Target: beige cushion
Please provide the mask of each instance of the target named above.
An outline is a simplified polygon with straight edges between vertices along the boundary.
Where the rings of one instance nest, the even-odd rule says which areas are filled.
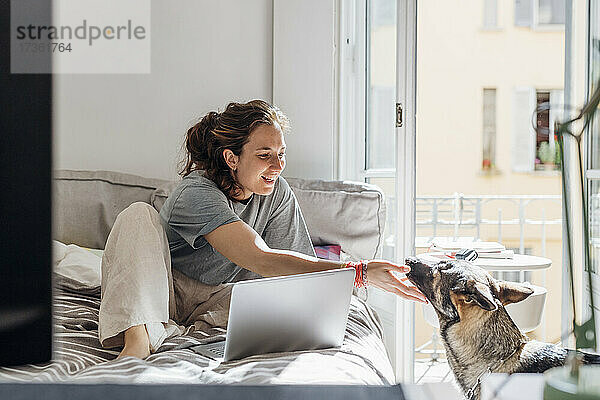
[[[53,185],[53,239],[68,244],[72,243],[91,248],[104,248],[108,235],[117,215],[133,202],[140,201],[151,203],[158,212],[166,199],[178,182],[147,178],[111,171],[84,171],[60,170],[54,172]],[[385,202],[383,194],[378,187],[364,183],[297,179],[286,178],[297,198],[306,221],[314,245],[339,244],[343,252],[355,259],[369,259],[381,256],[385,218]]]
[[[342,251],[354,259],[370,259],[381,257],[386,213],[385,200],[382,190],[373,185],[358,182],[338,181],[306,180],[293,178],[286,178],[296,196],[306,221],[313,245],[337,244],[341,246]]]
[[[59,170],[54,172],[53,179],[53,239],[68,244],[75,244],[86,247],[103,249],[110,231],[118,214],[133,202],[142,201],[149,203],[152,193],[156,187],[167,182],[163,180],[145,178],[134,175],[108,171],[85,171]]]

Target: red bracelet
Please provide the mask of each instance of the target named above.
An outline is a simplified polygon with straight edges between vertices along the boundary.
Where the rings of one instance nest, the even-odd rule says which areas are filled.
[[[342,268],[347,268],[351,267],[355,269],[355,277],[354,286],[358,288],[366,287],[368,283],[367,278],[367,263],[364,261],[360,261],[358,262],[348,262],[343,265]]]

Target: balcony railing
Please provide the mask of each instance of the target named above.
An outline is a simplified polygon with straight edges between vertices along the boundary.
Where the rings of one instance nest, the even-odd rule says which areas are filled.
[[[525,230],[526,225],[540,226],[540,233],[535,238],[541,240],[541,256],[546,256],[547,227],[551,225],[562,225],[562,217],[560,209],[561,201],[561,195],[471,195],[467,196],[461,193],[455,193],[449,196],[420,196],[416,198],[416,215],[417,235],[429,226],[429,235],[419,237],[419,242],[428,241],[438,236],[449,236],[453,237],[468,236],[473,236],[475,240],[482,239],[482,229],[487,226],[496,230],[495,239],[502,244],[503,229],[510,226],[518,226],[519,246],[519,253],[525,253],[525,240],[531,238],[526,237]],[[489,230],[483,239],[490,240]],[[536,209],[536,216],[527,210]],[[555,210],[548,216],[547,209]]]

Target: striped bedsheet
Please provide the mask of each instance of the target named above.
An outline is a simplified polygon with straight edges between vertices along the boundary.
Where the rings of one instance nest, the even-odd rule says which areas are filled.
[[[153,354],[144,360],[131,357],[116,359],[120,349],[102,349],[98,339],[98,316],[100,301],[100,287],[86,287],[74,280],[55,274],[54,305],[54,357],[50,363],[0,368],[0,381],[7,382],[127,383],[279,384],[362,384],[377,385],[394,383],[394,375],[383,344],[381,327],[376,314],[362,301],[353,295],[344,342],[341,348],[268,354],[220,364],[215,361],[195,353],[187,347],[199,344],[198,340],[214,335],[223,334],[223,330],[195,331],[191,326],[185,334],[168,340]]]

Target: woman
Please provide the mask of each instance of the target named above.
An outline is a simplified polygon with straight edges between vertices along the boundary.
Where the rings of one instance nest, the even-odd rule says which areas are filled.
[[[279,109],[261,100],[255,100],[244,104],[231,102],[222,113],[210,112],[187,132],[185,144],[187,155],[186,164],[181,173],[183,179],[170,195],[158,215],[152,207],[144,203],[134,203],[120,214],[109,236],[103,259],[102,299],[99,322],[100,342],[106,347],[124,346],[119,356],[132,356],[144,358],[157,349],[167,337],[183,333],[183,325],[203,323],[210,325],[226,326],[228,298],[232,282],[244,279],[306,273],[351,266],[357,270],[355,285],[360,286],[368,283],[411,300],[427,301],[415,287],[406,285],[391,272],[407,273],[407,267],[380,260],[346,263],[317,259],[299,207],[289,186],[280,176],[285,166],[285,134],[289,129],[289,120]]]

